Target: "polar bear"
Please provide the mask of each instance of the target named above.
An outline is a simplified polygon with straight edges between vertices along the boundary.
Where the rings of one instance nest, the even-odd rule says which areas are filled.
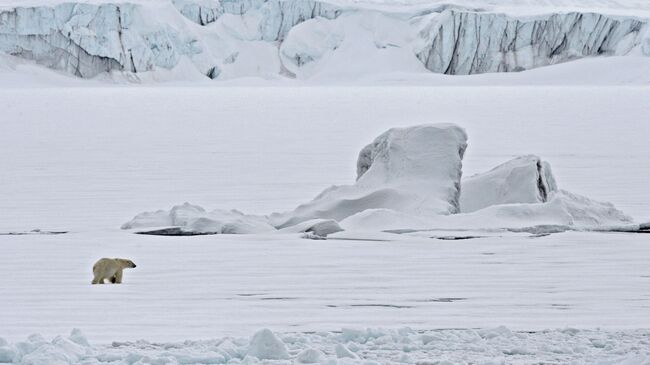
[[[135,268],[136,266],[131,260],[118,258],[100,258],[93,266],[93,271],[94,277],[91,284],[104,284],[104,280],[109,279],[111,283],[118,284],[122,282],[123,269],[128,268]]]

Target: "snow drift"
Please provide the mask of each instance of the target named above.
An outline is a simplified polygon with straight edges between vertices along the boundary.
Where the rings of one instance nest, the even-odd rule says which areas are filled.
[[[362,231],[442,229],[477,230],[512,229],[538,232],[540,227],[564,227],[560,229],[618,229],[631,226],[632,219],[608,203],[602,203],[559,189],[548,163],[533,155],[522,156],[506,162],[489,171],[462,180],[462,160],[467,144],[467,135],[463,129],[453,124],[441,123],[389,129],[360,151],[357,163],[357,180],[353,185],[333,186],[325,190],[311,201],[301,205],[291,211],[263,216],[248,215],[235,210],[217,210],[210,212],[188,203],[165,210],[141,213],[123,225],[123,229],[149,229],[149,233],[176,235],[190,234],[257,233],[275,232],[290,233],[309,232],[320,238],[343,230]]]
[[[546,13],[530,15],[525,13],[507,14],[459,6],[399,7],[374,7],[362,4],[307,0],[177,0],[171,2],[132,1],[124,3],[99,0],[92,2],[50,2],[25,6],[6,5],[0,8],[0,52],[31,60],[47,67],[85,78],[114,72],[130,75],[177,70],[178,78],[195,81],[197,76],[224,79],[248,76],[271,78],[284,76],[306,79],[315,77],[353,79],[365,74],[395,72],[461,74],[518,71],[586,57],[605,55],[650,55],[649,20],[634,15],[610,15],[587,11],[558,12],[550,7]]]

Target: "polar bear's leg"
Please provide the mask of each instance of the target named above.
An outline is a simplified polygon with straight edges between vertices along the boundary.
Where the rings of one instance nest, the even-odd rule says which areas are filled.
[[[94,272],[94,277],[92,281],[92,284],[103,284],[103,278],[99,272]]]
[[[114,279],[113,283],[120,284],[122,283],[122,279],[123,271],[124,270],[121,269],[117,270],[113,278]]]

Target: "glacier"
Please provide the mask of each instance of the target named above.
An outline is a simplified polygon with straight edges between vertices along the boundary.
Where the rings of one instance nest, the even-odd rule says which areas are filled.
[[[500,14],[469,13],[450,10],[442,13],[425,32],[424,41],[425,47],[418,52],[418,57],[428,69],[434,72],[449,74],[470,74],[507,71],[519,71],[566,61],[573,59],[604,54],[611,55],[627,55],[636,47],[642,47],[645,55],[650,54],[650,49],[647,37],[647,22],[633,18],[618,18],[595,13],[578,13],[554,14],[527,19],[519,19]]]
[[[203,52],[200,41],[173,12],[169,13],[170,7],[160,6],[151,6],[146,8],[137,4],[102,4],[64,3],[51,7],[18,7],[6,10],[0,10],[0,50],[11,55],[31,60],[50,68],[61,70],[73,75],[86,78],[113,71],[124,71],[134,73],[152,71],[158,68],[171,69],[179,64],[181,57],[194,58],[195,67],[202,67],[200,57]]]
[[[193,0],[112,2],[105,0],[91,2],[37,2],[24,5],[0,5],[0,52],[35,62],[46,67],[82,78],[114,73],[132,75],[139,81],[138,75],[176,70],[180,79],[193,80],[199,75],[207,80],[246,77],[311,79],[321,77],[350,79],[365,73],[403,72],[460,75],[520,71],[588,57],[605,56],[650,56],[650,30],[647,17],[633,13],[613,14],[580,9],[566,12],[549,9],[535,14],[501,12],[497,9],[488,10],[450,6],[411,7],[407,6],[379,7],[354,3],[308,0]]]

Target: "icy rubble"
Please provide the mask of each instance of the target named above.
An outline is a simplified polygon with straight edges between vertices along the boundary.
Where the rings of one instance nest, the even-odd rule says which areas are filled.
[[[77,329],[68,337],[58,336],[50,342],[39,335],[33,335],[24,341],[10,344],[0,338],[0,361],[24,365],[123,364],[242,364],[272,363],[277,364],[348,364],[353,365],[418,363],[455,364],[518,364],[539,363],[614,364],[638,365],[650,362],[650,351],[644,339],[650,334],[642,330],[622,332],[575,329],[571,328],[533,332],[514,332],[503,326],[495,328],[416,331],[410,328],[388,329],[355,329],[345,328],[339,332],[291,333],[277,334],[268,329],[262,329],[249,338],[231,338],[173,343],[152,343],[142,340],[135,342],[114,342],[110,345],[92,346]]]
[[[123,225],[122,229],[147,229],[150,234],[180,235],[193,234],[299,233],[304,232],[323,237],[343,231],[426,230],[484,230],[507,229],[537,233],[570,229],[603,230],[636,230],[632,219],[609,203],[603,203],[559,189],[548,163],[533,155],[521,156],[500,165],[490,171],[462,179],[462,160],[467,144],[467,137],[463,129],[453,124],[441,123],[389,129],[360,151],[357,163],[357,180],[353,185],[335,186],[326,189],[311,201],[301,205],[292,211],[264,216],[247,215],[236,210],[216,210],[209,213],[201,207],[186,203],[167,210],[141,213]]]
[[[326,1],[308,0],[175,0],[171,2],[147,2],[136,0],[124,3],[99,0],[95,2],[52,3],[22,7],[0,6],[0,52],[35,61],[44,66],[84,78],[114,72],[130,75],[178,69],[178,78],[195,81],[198,77],[223,79],[250,76],[271,78],[285,76],[302,79],[319,78],[357,78],[366,73],[380,74],[393,72],[463,74],[518,71],[586,57],[604,55],[650,55],[650,29],[646,18],[585,12],[554,13],[550,7],[548,13],[531,16],[464,10],[460,7],[436,6],[429,9],[372,8],[351,4],[344,6]],[[136,80],[158,79],[136,76]]]

